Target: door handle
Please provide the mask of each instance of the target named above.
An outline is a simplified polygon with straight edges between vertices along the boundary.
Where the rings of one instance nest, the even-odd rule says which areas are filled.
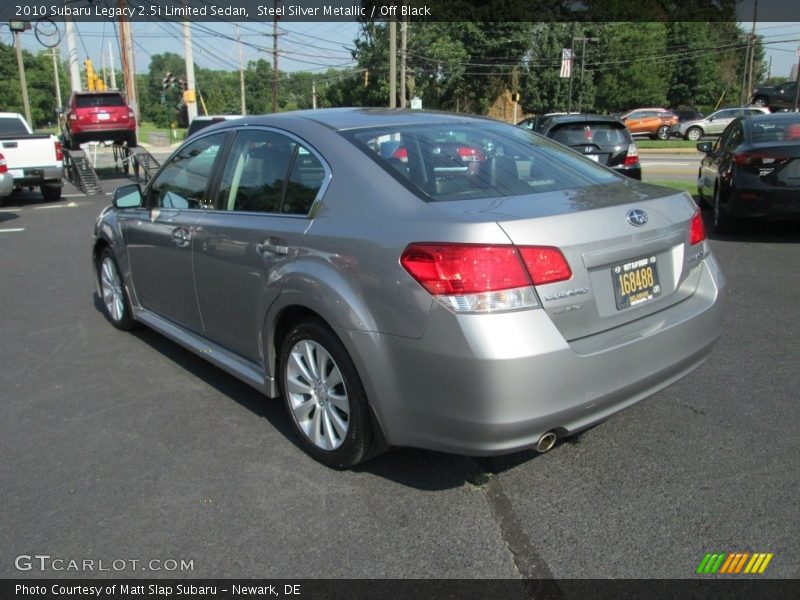
[[[256,249],[259,254],[264,254],[269,253],[277,255],[289,255],[289,248],[285,241],[272,238],[266,238],[256,245]]]
[[[184,227],[178,227],[172,230],[172,240],[175,245],[182,248],[190,245],[191,241],[191,234],[189,230]]]

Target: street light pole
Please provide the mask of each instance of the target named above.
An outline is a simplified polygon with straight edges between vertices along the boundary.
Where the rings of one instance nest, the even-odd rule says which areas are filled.
[[[20,82],[23,102],[26,119],[29,125],[33,127],[31,116],[26,77],[21,45],[20,34],[22,30],[12,27],[12,31],[15,38],[16,55],[18,64]]]

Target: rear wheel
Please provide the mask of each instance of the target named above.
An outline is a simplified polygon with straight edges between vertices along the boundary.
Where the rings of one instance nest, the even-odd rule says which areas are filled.
[[[101,293],[101,297],[104,313],[113,326],[121,330],[128,331],[135,326],[127,296],[117,263],[110,248],[106,248],[101,252],[98,262],[98,275]]]
[[[353,362],[343,345],[330,328],[318,320],[308,320],[294,327],[285,338],[280,355],[280,370],[281,390],[293,426],[305,450],[319,462],[334,468],[346,468],[354,466],[370,457],[374,438],[366,394]]]
[[[131,132],[126,135],[126,141],[127,145],[129,148],[136,147],[137,145],[137,139],[136,134],[135,132]]]
[[[702,130],[697,127],[691,127],[686,133],[685,137],[687,140],[696,141],[700,140],[703,134]]]
[[[40,188],[41,193],[43,197],[46,202],[56,202],[61,199],[62,191],[62,186],[41,185]]]
[[[661,140],[668,140],[670,136],[670,126],[666,125],[661,125],[658,129],[656,133],[657,138]]]

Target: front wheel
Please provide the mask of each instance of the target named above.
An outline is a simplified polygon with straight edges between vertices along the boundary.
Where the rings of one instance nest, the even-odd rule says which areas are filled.
[[[670,136],[670,126],[666,125],[662,125],[657,129],[656,135],[659,140],[668,140]]]
[[[733,228],[731,219],[721,206],[721,185],[718,183],[715,187],[714,194],[713,217],[713,224],[715,233],[723,235],[731,232]]]
[[[319,462],[334,468],[347,468],[357,465],[371,456],[375,436],[372,427],[366,394],[353,362],[343,345],[331,329],[318,320],[310,320],[295,326],[285,338],[280,355],[280,370],[281,390],[293,427],[306,451]]]
[[[697,127],[691,127],[686,133],[686,140],[696,141],[700,140],[703,134],[702,130]]]
[[[134,328],[135,322],[133,318],[122,278],[116,261],[112,252],[108,247],[101,252],[98,262],[98,275],[101,293],[101,297],[104,313],[113,326],[124,331],[128,331]]]

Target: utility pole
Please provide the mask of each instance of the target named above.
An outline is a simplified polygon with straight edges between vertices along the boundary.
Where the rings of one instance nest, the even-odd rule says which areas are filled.
[[[116,77],[114,66],[114,62],[111,42],[109,40],[108,44],[109,56],[110,74],[111,82],[110,80],[111,85],[111,89],[117,90]]]
[[[394,16],[389,23],[389,73],[390,80],[389,103],[389,108],[396,108],[397,104],[397,65],[396,63],[397,55],[396,34],[397,24]]]
[[[65,27],[68,52],[68,60],[70,76],[71,92],[78,92],[82,91],[81,77],[80,76],[79,62],[75,37],[74,23],[70,17],[65,17]]]
[[[400,83],[400,108],[406,108],[407,103],[406,98],[406,83],[407,51],[407,36],[408,20],[406,16],[401,23],[401,54]]]
[[[800,99],[800,46],[797,50],[798,62],[796,72],[796,89],[794,101],[793,106],[793,112],[798,112],[798,108]]]
[[[585,66],[585,52],[586,42],[598,42],[600,38],[592,37],[578,37],[573,40],[582,42],[581,61],[581,69],[579,81],[579,90],[578,107],[577,109],[579,113],[582,111],[582,99],[583,85]]]
[[[312,109],[317,109],[317,96],[315,83],[316,82],[312,81]]]
[[[123,73],[123,79],[128,105],[134,113],[137,124],[137,131],[140,118],[140,113],[136,91],[135,67],[131,23],[127,17],[123,16],[122,9],[126,7],[126,0],[118,0],[118,8],[120,8],[120,29],[121,61]]]
[[[278,18],[276,15],[273,20],[273,66],[272,89],[272,113],[277,113],[278,74]],[[280,0],[274,0],[274,7],[277,13],[277,7]]]
[[[63,108],[58,68],[57,50],[54,46],[51,50],[52,50],[52,54],[54,74],[54,79],[56,99],[56,105],[59,109]]]
[[[186,88],[184,92],[183,99],[187,109],[187,118],[189,124],[197,115],[197,108],[195,88],[195,79],[193,57],[193,52],[190,23],[187,21],[183,21],[183,33],[186,79]]]
[[[571,113],[571,108],[573,85],[574,61],[575,33],[576,26],[574,21],[572,24],[572,30],[570,48],[570,69],[569,78],[568,93],[567,114]]]
[[[22,51],[20,34],[23,31],[30,28],[30,23],[15,22],[11,24],[11,30],[15,38],[16,56],[18,64],[20,82],[23,102],[26,119],[29,125],[33,127],[31,116],[29,99],[27,85],[25,70]]]
[[[236,30],[239,57],[240,77],[240,87],[241,109],[241,113],[244,117],[246,114],[245,87],[242,47],[240,37],[240,27],[237,23]]]
[[[754,5],[754,9],[753,22],[750,37],[750,46],[751,44],[748,73],[748,84],[745,97],[745,102],[749,99],[753,86],[754,57],[755,53],[755,46],[756,34],[755,36],[756,27],[758,4],[758,0],[755,0]]]

